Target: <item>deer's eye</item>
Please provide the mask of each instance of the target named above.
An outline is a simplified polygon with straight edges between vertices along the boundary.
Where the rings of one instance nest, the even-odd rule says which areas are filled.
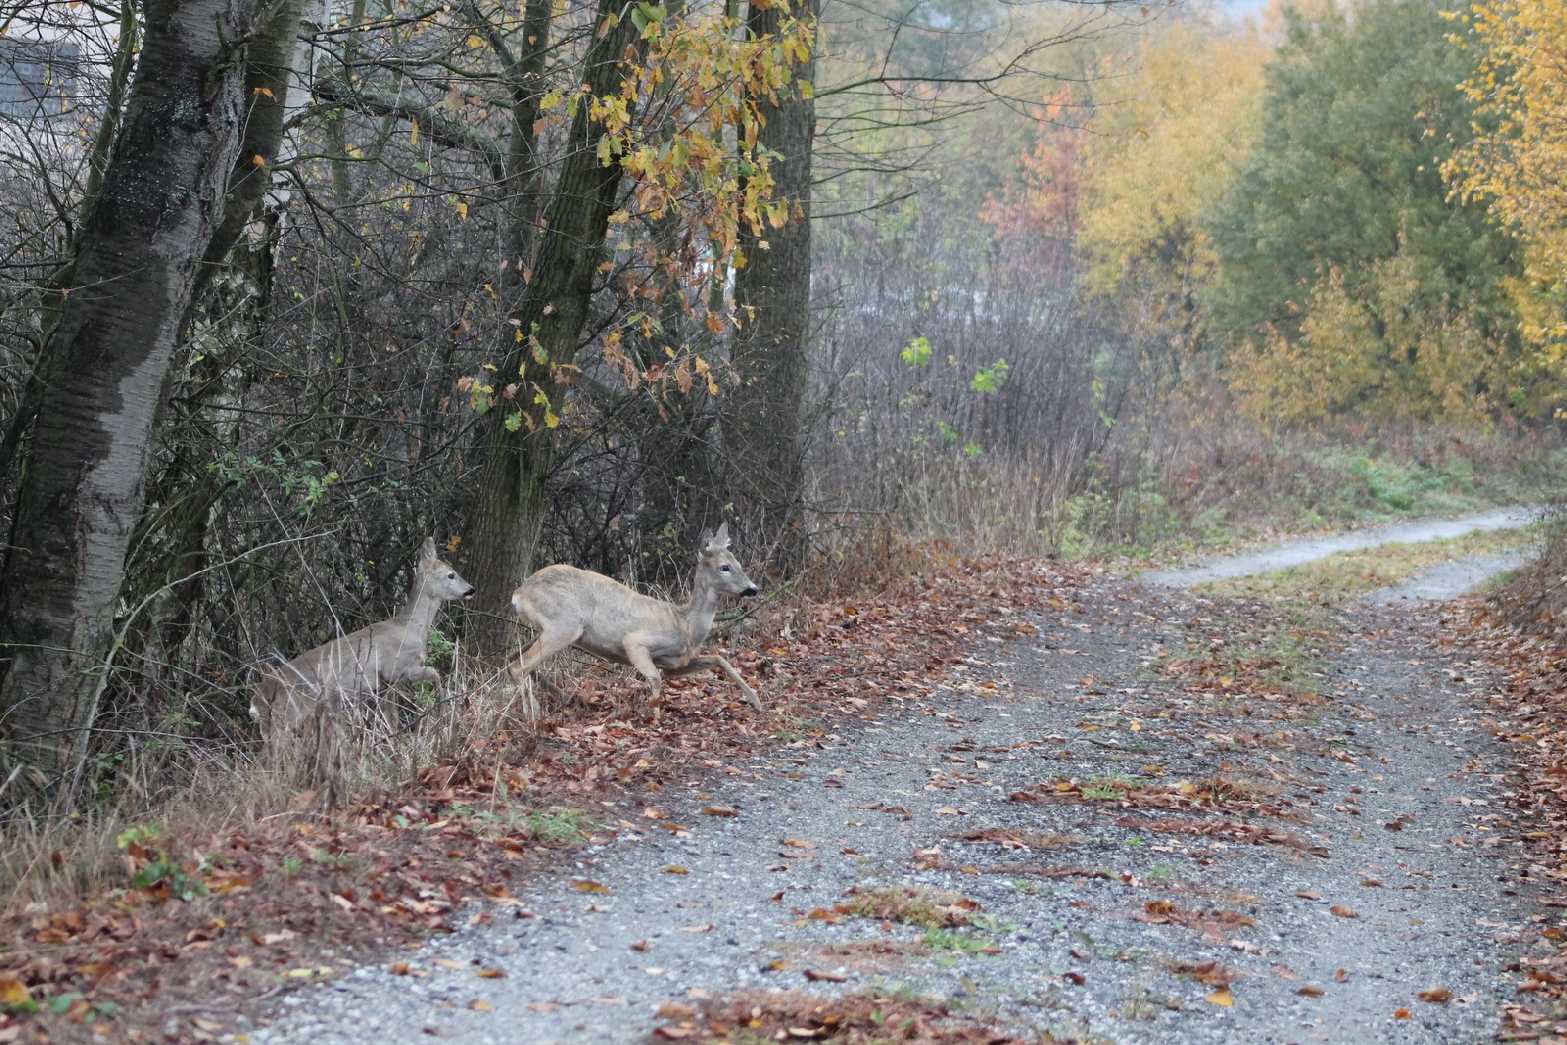
[[[448,579],[455,579],[456,575],[454,571],[447,574]]]
[[[731,568],[728,564],[720,565],[720,572],[731,572]]]

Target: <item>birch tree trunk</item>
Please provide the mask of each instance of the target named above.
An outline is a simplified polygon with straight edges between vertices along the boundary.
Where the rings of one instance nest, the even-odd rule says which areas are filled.
[[[41,390],[31,449],[19,487],[17,508],[0,586],[0,727],[4,732],[4,779],[19,762],[30,790],[70,805],[80,782],[89,731],[105,681],[103,667],[114,637],[114,614],[130,537],[143,509],[144,470],[160,391],[188,308],[199,265],[224,217],[228,179],[236,164],[247,111],[246,72],[241,45],[250,28],[255,0],[147,0],[144,43],[121,129],[97,199],[77,242],[73,282],[45,351],[53,379]]]

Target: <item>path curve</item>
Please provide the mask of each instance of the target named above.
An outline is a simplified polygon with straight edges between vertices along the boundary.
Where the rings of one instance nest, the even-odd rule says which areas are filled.
[[[1188,568],[1146,572],[1138,578],[1145,583],[1182,588],[1220,580],[1290,568],[1341,553],[1393,543],[1416,543],[1457,538],[1471,533],[1524,528],[1538,519],[1539,509],[1515,506],[1450,519],[1413,521],[1326,536],[1302,538],[1248,552],[1222,557]]]

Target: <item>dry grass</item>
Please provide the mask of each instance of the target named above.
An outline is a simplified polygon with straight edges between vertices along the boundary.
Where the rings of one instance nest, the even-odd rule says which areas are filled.
[[[980,909],[977,903],[953,892],[921,886],[887,886],[853,890],[845,901],[836,906],[843,913],[875,920],[898,922],[926,929],[954,928],[969,925],[971,913]]]
[[[462,662],[460,655],[441,694],[407,695],[412,717],[405,723],[356,723],[334,780],[323,779],[308,743],[270,755],[256,743],[186,744],[179,757],[118,760],[110,774],[100,774],[96,792],[113,796],[69,815],[15,815],[0,828],[0,894],[8,899],[0,911],[33,904],[56,905],[107,892],[125,885],[124,839],[130,834],[154,832],[170,853],[190,853],[215,836],[247,832],[268,819],[327,815],[328,791],[336,792],[336,804],[349,803],[413,780],[424,767],[459,762],[481,747],[499,761],[521,760],[531,748],[537,725],[521,713],[520,698],[529,690],[513,691]],[[511,737],[511,748],[488,743],[499,736]],[[177,788],[168,782],[177,775],[183,780]]]

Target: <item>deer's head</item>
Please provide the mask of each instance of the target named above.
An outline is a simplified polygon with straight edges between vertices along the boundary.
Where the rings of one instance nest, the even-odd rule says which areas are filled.
[[[731,551],[727,523],[722,523],[716,533],[704,534],[698,559],[698,574],[710,583],[713,589],[722,594],[745,596],[755,596],[758,590]]]
[[[451,564],[439,558],[433,538],[426,538],[420,553],[417,572],[419,590],[439,602],[471,598],[476,589],[462,577]]]

